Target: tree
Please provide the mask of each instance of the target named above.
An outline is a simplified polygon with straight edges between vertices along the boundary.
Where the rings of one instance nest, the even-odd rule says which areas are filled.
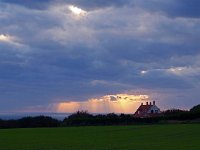
[[[190,109],[190,112],[195,113],[200,113],[200,104],[198,105],[197,105]]]

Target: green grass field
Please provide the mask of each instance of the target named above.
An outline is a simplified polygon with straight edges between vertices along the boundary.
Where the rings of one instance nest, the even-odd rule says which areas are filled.
[[[184,124],[182,125],[152,125],[130,126],[117,126],[95,127],[79,127],[57,128],[48,128],[26,129],[0,129],[0,150],[200,150],[200,124]]]

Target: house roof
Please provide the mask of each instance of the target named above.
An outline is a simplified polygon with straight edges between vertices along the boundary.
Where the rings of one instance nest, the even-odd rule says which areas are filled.
[[[150,117],[157,116],[161,113],[157,112],[155,113],[151,113],[151,111],[150,111],[152,107],[157,107],[155,108],[159,109],[154,103],[153,105],[151,104],[147,105],[149,104],[145,105],[141,104],[139,108],[137,110],[134,115],[136,117]]]
[[[147,113],[149,110],[153,105],[142,105],[137,109],[136,114],[139,110],[140,113]]]

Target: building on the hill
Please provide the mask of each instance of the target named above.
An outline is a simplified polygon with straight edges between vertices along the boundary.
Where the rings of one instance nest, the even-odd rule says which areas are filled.
[[[155,102],[154,100],[152,104],[151,101],[149,104],[147,101],[145,106],[142,102],[140,106],[135,113],[134,116],[137,117],[143,118],[144,117],[151,117],[160,115],[161,113],[160,109],[156,106]]]

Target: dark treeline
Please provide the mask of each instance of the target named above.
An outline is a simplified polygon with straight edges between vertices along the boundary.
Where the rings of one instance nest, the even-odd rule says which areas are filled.
[[[36,117],[26,117],[16,120],[0,120],[0,128],[25,128],[32,127],[30,128],[39,127],[56,127],[60,126],[60,124],[61,122],[56,119],[50,118],[52,117],[42,116],[38,116]]]
[[[156,117],[140,118],[134,117],[134,115],[129,114],[122,114],[118,115],[113,113],[102,115],[104,114],[94,115],[90,114],[86,111],[79,111],[69,116],[62,121],[57,120],[50,117],[43,116],[31,117],[26,117],[16,120],[1,120],[0,118],[0,128],[25,128],[46,127],[55,127],[76,126],[87,126],[108,125],[126,125],[143,124],[147,124],[166,123],[170,123],[176,121],[180,123],[181,122],[195,122],[196,119],[199,123],[200,121],[200,105],[197,105],[188,111],[177,109],[173,109],[162,112],[163,113]]]

